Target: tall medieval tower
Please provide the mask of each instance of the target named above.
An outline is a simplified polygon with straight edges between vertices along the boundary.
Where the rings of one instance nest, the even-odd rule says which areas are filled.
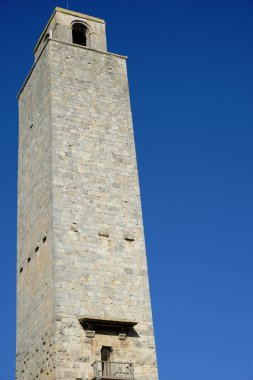
[[[107,52],[106,45],[105,22],[100,19],[60,8],[56,8],[35,48],[35,62],[19,94],[19,120],[18,226],[17,333],[17,380],[100,380],[105,379],[158,380],[150,300],[141,208],[125,57]]]

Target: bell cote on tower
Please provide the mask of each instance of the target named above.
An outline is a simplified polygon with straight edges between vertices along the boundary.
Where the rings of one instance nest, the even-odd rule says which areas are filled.
[[[101,19],[76,12],[56,7],[37,44],[34,49],[35,61],[37,60],[49,38],[70,44],[77,45],[101,51],[107,51],[105,27],[105,21]]]

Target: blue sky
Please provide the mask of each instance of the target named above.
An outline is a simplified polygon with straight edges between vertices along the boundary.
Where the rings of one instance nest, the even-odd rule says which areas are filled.
[[[105,18],[107,22],[108,51],[129,56],[128,67],[142,198],[160,380],[253,380],[253,254],[252,224],[253,218],[253,115],[252,111],[253,93],[253,0],[224,1],[168,0],[69,0],[70,9]],[[0,1],[2,38],[1,59],[0,167],[2,180],[0,189],[1,211],[0,227],[1,231],[0,295],[1,299],[0,380],[14,379],[15,355],[15,304],[17,147],[18,126],[16,95],[33,62],[33,49],[39,36],[55,6],[66,7],[66,1],[44,0]]]

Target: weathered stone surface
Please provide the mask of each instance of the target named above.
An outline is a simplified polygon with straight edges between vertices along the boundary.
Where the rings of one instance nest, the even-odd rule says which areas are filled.
[[[139,187],[129,97],[126,62],[123,57],[74,45],[53,38],[48,40],[19,97],[20,121],[19,156],[18,243],[17,380],[51,379],[58,380],[82,379],[89,380],[93,378],[92,362],[100,359],[101,346],[113,347],[113,361],[134,363],[136,380],[158,380],[150,301]],[[92,337],[86,333],[78,320],[87,318],[134,321],[139,323],[127,335],[125,340],[119,339],[119,333],[102,334],[98,332]]]

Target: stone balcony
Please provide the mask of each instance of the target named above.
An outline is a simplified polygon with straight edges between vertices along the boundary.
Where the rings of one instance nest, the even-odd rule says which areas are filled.
[[[94,373],[94,380],[125,380],[127,379],[134,380],[134,367],[132,363],[112,362],[108,361],[106,362],[100,361],[96,361],[98,362],[93,363]]]

